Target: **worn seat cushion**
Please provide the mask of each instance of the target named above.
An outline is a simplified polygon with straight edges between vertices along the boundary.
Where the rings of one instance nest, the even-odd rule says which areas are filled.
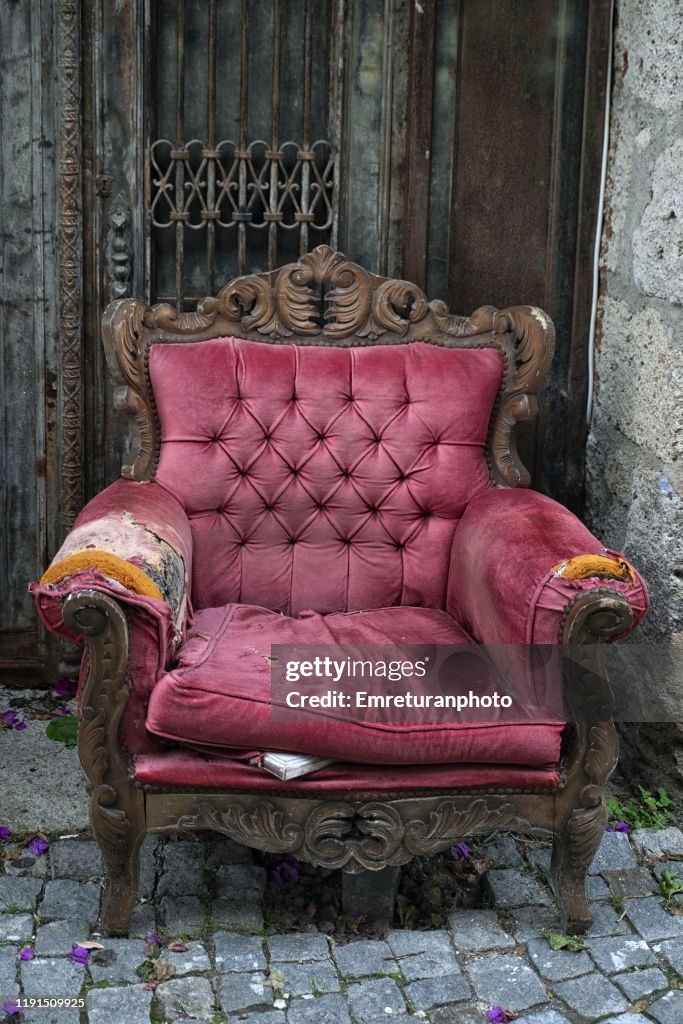
[[[323,614],[304,612],[294,619],[261,607],[231,604],[199,612],[174,668],[159,679],[150,698],[146,725],[150,732],[194,749],[223,752],[278,750],[309,753],[350,762],[387,765],[416,764],[511,764],[542,768],[558,765],[564,722],[548,715],[548,720],[504,721],[505,713],[493,710],[484,722],[457,720],[454,710],[442,721],[369,721],[352,717],[353,713],[321,708],[309,720],[284,722],[273,715],[270,658],[272,644],[316,645],[319,654],[321,645],[410,644],[470,644],[472,640],[447,613],[440,610],[400,606],[362,612]]]

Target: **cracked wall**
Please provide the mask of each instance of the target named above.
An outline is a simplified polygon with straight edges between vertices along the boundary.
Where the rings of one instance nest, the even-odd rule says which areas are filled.
[[[678,0],[617,0],[609,161],[601,265],[601,291],[596,339],[594,406],[587,453],[587,518],[593,530],[611,547],[624,551],[639,567],[650,585],[653,606],[637,638],[650,641],[683,641],[683,65],[683,4]],[[622,745],[622,763],[648,781],[683,786],[683,725],[662,727],[629,727]]]

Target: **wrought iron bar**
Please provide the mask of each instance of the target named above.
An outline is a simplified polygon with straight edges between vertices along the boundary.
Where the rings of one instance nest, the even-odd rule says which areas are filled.
[[[281,158],[281,154],[278,149],[279,135],[280,87],[280,0],[273,0],[273,42],[271,108],[271,150],[266,155],[270,165],[269,197],[269,212],[263,215],[268,222],[268,270],[274,269],[277,261],[277,226],[282,217],[278,210],[278,178]]]
[[[185,211],[184,194],[184,169],[187,152],[184,145],[184,98],[185,78],[184,71],[185,23],[185,0],[177,0],[176,5],[176,150],[171,152],[171,156],[175,163],[175,209],[170,216],[175,221],[176,251],[176,298],[178,311],[183,311],[184,287],[184,235],[183,222],[189,219],[189,214]]]
[[[213,294],[215,290],[215,252],[216,248],[215,225],[217,214],[215,208],[216,160],[215,142],[216,86],[216,57],[217,5],[216,0],[209,0],[208,15],[208,57],[207,80],[207,145],[202,154],[207,162],[206,210],[201,212],[207,224],[207,265],[208,293]]]
[[[247,57],[248,35],[248,13],[249,7],[248,0],[242,0],[242,19],[240,85],[240,132],[239,153],[239,180],[238,207],[237,216],[233,210],[233,219],[237,221],[238,243],[238,274],[244,274],[246,266],[246,222],[251,219],[251,215],[247,212],[247,176],[248,170],[247,163],[249,156],[246,147],[247,119],[248,111],[248,62]]]
[[[312,62],[311,32],[311,0],[305,0],[304,45],[304,94],[303,117],[303,151],[298,154],[302,164],[301,171],[301,193],[299,218],[301,222],[301,229],[299,243],[300,255],[306,254],[309,247],[309,223],[311,215],[309,211],[310,161],[315,158],[310,146],[311,113]]]

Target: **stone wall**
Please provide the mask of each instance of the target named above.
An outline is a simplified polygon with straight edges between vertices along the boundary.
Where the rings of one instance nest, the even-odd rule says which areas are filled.
[[[650,584],[653,607],[638,637],[654,642],[671,639],[683,643],[683,259],[683,4],[680,0],[617,0],[609,161],[601,265],[601,291],[596,339],[594,404],[587,454],[587,519],[609,547],[623,551],[638,564]],[[683,787],[683,727],[625,729],[622,762],[630,772],[648,782]]]

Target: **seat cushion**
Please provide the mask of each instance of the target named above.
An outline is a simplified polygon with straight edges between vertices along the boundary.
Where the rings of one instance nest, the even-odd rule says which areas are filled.
[[[446,720],[428,722],[364,720],[334,709],[318,709],[305,720],[285,721],[272,704],[271,667],[271,644],[314,645],[324,655],[319,645],[420,644],[463,645],[472,641],[448,614],[440,610],[399,606],[369,611],[323,615],[308,611],[293,619],[260,607],[231,604],[198,613],[174,669],[160,678],[150,697],[146,727],[157,736],[203,751],[254,752],[283,750],[308,753],[350,762],[390,765],[413,764],[512,764],[543,768],[557,765],[564,723],[549,716],[547,720],[505,721],[506,713],[492,708],[485,721],[459,721],[454,710]]]
[[[291,780],[284,781],[242,760],[185,749],[176,749],[157,753],[144,753],[134,757],[134,775],[137,783],[149,789],[172,790],[188,787],[193,789],[246,790],[275,795],[286,793],[304,796],[320,796],[332,794],[340,798],[371,798],[388,792],[489,789],[534,792],[550,792],[560,787],[565,781],[557,767],[543,769],[511,765],[420,765],[382,766],[345,763],[338,761],[311,775]]]

